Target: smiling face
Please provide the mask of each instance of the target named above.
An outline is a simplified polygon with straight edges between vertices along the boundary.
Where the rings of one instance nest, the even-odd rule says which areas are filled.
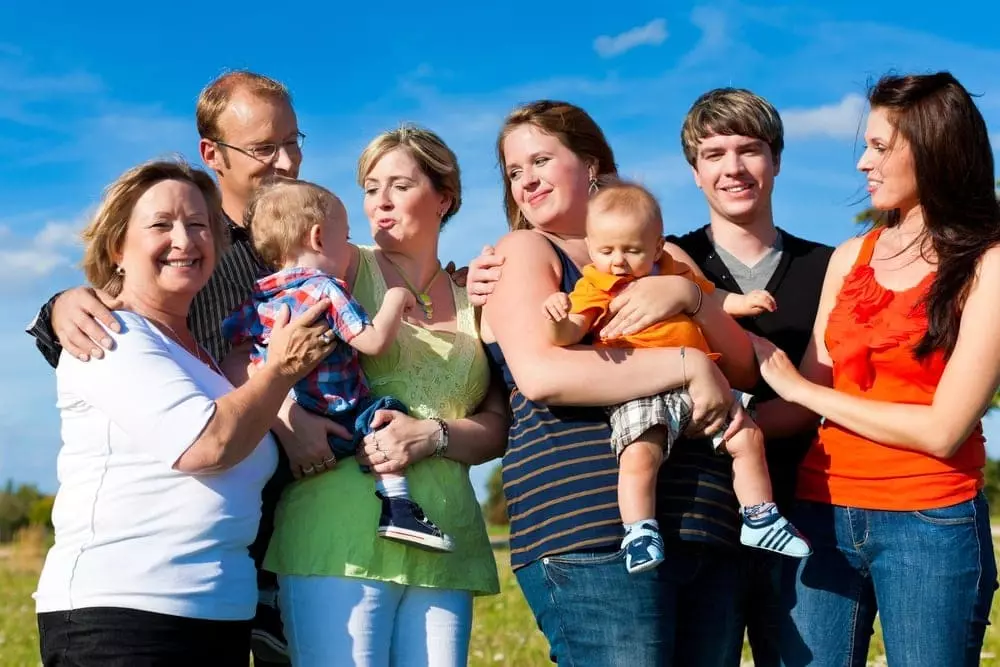
[[[440,234],[442,216],[451,208],[451,198],[435,189],[429,178],[406,148],[397,147],[384,154],[372,167],[363,179],[364,199],[364,209],[371,225],[371,232],[376,244],[383,248],[399,247],[410,240]]]
[[[122,246],[115,261],[124,270],[123,295],[141,295],[141,300],[147,303],[166,304],[179,298],[189,300],[206,284],[217,261],[206,202],[198,188],[191,183],[175,180],[163,180],[149,187],[137,200],[129,218]]]
[[[716,134],[699,141],[693,171],[696,185],[703,191],[713,215],[738,225],[748,225],[770,215],[774,179],[780,169],[772,156],[770,147],[763,140],[745,136]]]
[[[872,206],[880,210],[910,210],[919,203],[919,198],[913,154],[908,142],[896,129],[886,109],[875,107],[869,115],[865,135],[866,148],[856,167],[867,177],[867,190],[871,197]]]
[[[509,132],[502,144],[504,166],[513,198],[522,214],[532,226],[544,231],[569,234],[583,234],[587,208],[590,166],[557,138],[526,122]]]
[[[242,206],[262,182],[275,175],[290,178],[297,178],[302,158],[302,154],[296,141],[299,130],[295,112],[286,100],[276,97],[257,95],[245,89],[236,90],[217,120],[219,136],[202,139],[200,147],[204,161],[216,172],[220,188],[226,200],[234,200]],[[277,155],[270,161],[258,160],[237,150],[217,144],[212,138],[245,150],[266,144],[280,145]]]

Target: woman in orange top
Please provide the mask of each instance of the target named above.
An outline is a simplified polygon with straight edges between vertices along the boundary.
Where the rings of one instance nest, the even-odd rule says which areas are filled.
[[[763,378],[790,404],[784,419],[824,417],[824,423],[801,468],[794,522],[813,544],[813,556],[787,565],[783,594],[789,612],[780,637],[784,665],[864,665],[876,611],[880,615],[889,665],[977,666],[997,577],[983,487],[984,443],[980,421],[1000,381],[1000,210],[994,195],[994,165],[985,123],[967,91],[948,72],[922,76],[886,76],[871,91],[865,150],[857,168],[866,174],[873,207],[889,212],[886,224],[840,246],[830,260],[810,349],[798,373],[784,354],[765,341],[755,341]]]

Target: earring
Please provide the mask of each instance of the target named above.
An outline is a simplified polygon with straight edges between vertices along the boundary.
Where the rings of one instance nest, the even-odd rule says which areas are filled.
[[[589,171],[589,183],[588,192],[591,197],[599,190],[599,184],[594,172],[593,167]]]
[[[125,274],[125,269],[120,265],[118,265],[115,270],[116,275],[119,276],[124,276]]]

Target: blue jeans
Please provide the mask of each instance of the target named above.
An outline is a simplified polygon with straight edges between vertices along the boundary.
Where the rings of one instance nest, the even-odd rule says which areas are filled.
[[[755,667],[780,667],[779,639],[782,614],[781,593],[782,568],[787,558],[775,553],[742,546],[740,551],[741,557],[740,591],[737,603],[739,618],[736,626],[745,627]]]
[[[745,622],[739,608],[740,595],[744,584],[744,550],[694,541],[675,541],[666,543],[666,561],[656,570],[661,572],[661,599],[664,609],[667,642],[672,658],[668,663],[676,667],[696,666],[701,667],[736,667],[740,664]]]
[[[815,553],[802,561],[786,561],[783,574],[783,607],[789,612],[781,624],[782,665],[791,666],[864,666],[877,611],[881,621],[888,663],[894,667],[958,667],[978,665],[997,577],[987,504],[982,492],[973,499],[947,507],[917,511],[866,510],[804,501],[792,511],[794,523],[811,541]]]
[[[578,552],[545,557],[517,570],[516,577],[540,629],[549,642],[551,659],[562,667],[662,667],[669,665],[672,631],[668,631],[661,592],[663,567],[639,574],[628,574],[623,551],[602,552]]]

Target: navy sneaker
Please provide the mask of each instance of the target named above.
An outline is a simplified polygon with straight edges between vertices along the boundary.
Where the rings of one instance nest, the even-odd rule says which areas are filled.
[[[256,664],[276,664],[285,665],[290,664],[287,643],[283,631],[283,627],[278,609],[272,606],[258,603],[252,624],[251,635],[251,648]]]
[[[452,539],[446,535],[431,521],[427,518],[420,506],[408,498],[388,497],[376,492],[382,503],[378,532],[381,537],[436,552],[451,552],[455,548]]]
[[[627,532],[620,547],[625,551],[626,566],[627,570],[630,574],[642,573],[655,568],[664,562],[664,545],[661,535],[652,525],[645,523],[641,526]]]

